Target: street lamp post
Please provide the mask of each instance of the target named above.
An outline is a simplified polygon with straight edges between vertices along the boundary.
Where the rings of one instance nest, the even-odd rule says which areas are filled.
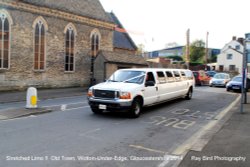
[[[190,69],[190,29],[188,29],[186,33],[186,41],[187,39],[186,44],[186,54],[185,52],[186,56],[186,63],[187,69]]]
[[[207,71],[208,57],[208,38],[209,32],[207,32],[206,35],[206,42],[205,55],[205,61],[204,59],[205,65],[207,67],[205,67]]]
[[[90,86],[93,86],[94,84],[94,60],[95,58],[93,54],[91,56],[91,63],[90,76]]]

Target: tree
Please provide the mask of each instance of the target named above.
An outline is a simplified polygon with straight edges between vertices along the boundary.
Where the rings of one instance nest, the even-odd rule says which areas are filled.
[[[143,55],[141,54],[145,52],[145,48],[144,44],[139,44],[137,47],[137,54],[139,55]]]
[[[190,48],[190,62],[193,63],[202,63],[204,62],[205,48],[205,42],[202,40],[195,40],[195,41],[191,43]]]

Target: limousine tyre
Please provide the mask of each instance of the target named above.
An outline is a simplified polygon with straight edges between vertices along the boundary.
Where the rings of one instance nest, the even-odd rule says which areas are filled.
[[[92,112],[95,114],[102,114],[103,112],[103,110],[94,108],[91,108]]]
[[[136,98],[133,102],[131,108],[129,112],[129,117],[132,118],[138,118],[139,117],[141,112],[142,106],[140,99]]]
[[[192,97],[192,92],[193,94],[192,88],[190,88],[185,97],[186,100],[190,100]]]

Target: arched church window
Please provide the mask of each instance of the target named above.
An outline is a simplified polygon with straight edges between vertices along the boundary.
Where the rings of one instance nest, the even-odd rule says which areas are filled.
[[[7,16],[7,14],[3,13],[0,12],[0,69],[8,69],[9,67],[9,63],[10,45],[10,22]]]
[[[45,70],[45,38],[46,32],[45,27],[44,23],[45,24],[42,20],[38,20],[35,25],[34,48],[34,70]]]
[[[66,30],[65,39],[65,71],[74,71],[75,53],[74,49],[75,47],[75,32],[73,27],[72,26],[68,26]]]

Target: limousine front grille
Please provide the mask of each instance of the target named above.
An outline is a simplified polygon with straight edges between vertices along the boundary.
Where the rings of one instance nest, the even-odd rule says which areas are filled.
[[[118,92],[116,91],[105,90],[101,90],[95,89],[94,92],[94,97],[99,98],[104,98],[113,99],[118,97]]]

